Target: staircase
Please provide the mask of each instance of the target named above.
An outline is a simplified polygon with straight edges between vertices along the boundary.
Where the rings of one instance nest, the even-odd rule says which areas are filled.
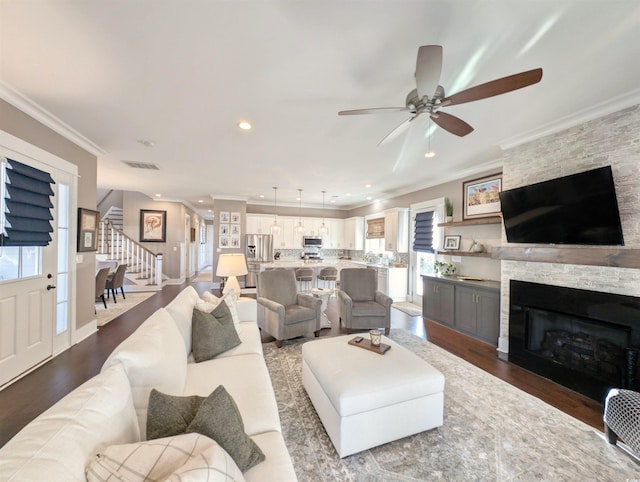
[[[134,240],[123,233],[122,208],[111,207],[103,217],[100,223],[97,259],[116,261],[120,264],[127,264],[125,291],[159,291],[166,283],[167,277],[162,274],[162,254],[155,254]]]

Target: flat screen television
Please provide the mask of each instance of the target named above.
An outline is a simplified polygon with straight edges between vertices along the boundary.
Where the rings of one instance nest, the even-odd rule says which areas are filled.
[[[500,192],[501,207],[507,240],[511,243],[565,244],[584,245],[624,245],[623,236],[611,167],[609,166]]]

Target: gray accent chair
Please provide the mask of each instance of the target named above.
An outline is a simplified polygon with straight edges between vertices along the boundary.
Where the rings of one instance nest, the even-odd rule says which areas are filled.
[[[348,268],[340,270],[340,289],[338,293],[338,299],[340,319],[348,334],[354,329],[370,329],[384,327],[386,336],[390,331],[390,310],[393,302],[392,298],[377,290],[377,275],[376,270],[364,268]]]
[[[259,328],[275,338],[277,347],[281,347],[284,340],[307,335],[312,332],[317,337],[321,328],[321,300],[310,295],[298,293],[295,272],[291,270],[271,270],[258,273],[257,290],[257,321]]]

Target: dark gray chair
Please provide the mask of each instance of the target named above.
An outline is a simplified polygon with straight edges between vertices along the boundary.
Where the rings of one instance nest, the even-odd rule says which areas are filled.
[[[96,301],[99,297],[101,299],[104,305],[105,309],[107,308],[106,302],[104,294],[105,293],[106,285],[107,278],[109,274],[110,268],[107,267],[100,269],[96,275],[95,282],[95,295]]]
[[[321,328],[321,300],[312,296],[298,292],[294,270],[273,270],[259,272],[257,286],[257,321],[259,328],[275,338],[277,347],[281,347],[284,340],[307,335],[313,332],[317,337]]]
[[[125,272],[128,265],[126,264],[121,264],[116,269],[115,273],[109,275],[107,279],[106,284],[107,296],[109,296],[109,290],[113,296],[115,304],[117,303],[116,296],[117,289],[120,289],[124,300],[126,297],[123,288]]]
[[[337,268],[333,267],[326,267],[321,269],[317,277],[318,280],[323,282],[323,289],[328,283],[332,290],[332,296],[334,295],[337,278]]]
[[[308,293],[312,283],[314,274],[313,269],[304,267],[295,269],[295,276],[296,280],[299,284],[299,291],[303,292]],[[303,289],[305,287],[308,289]]]
[[[340,271],[340,289],[338,293],[338,299],[340,319],[348,334],[353,329],[371,329],[384,327],[386,336],[390,331],[390,309],[393,302],[392,298],[377,290],[377,274],[376,270],[364,268],[347,268]]]

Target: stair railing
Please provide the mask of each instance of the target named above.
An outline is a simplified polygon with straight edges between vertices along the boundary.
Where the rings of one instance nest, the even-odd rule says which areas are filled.
[[[154,253],[113,226],[112,221],[108,220],[100,222],[101,235],[100,240],[101,244],[99,252],[107,255],[109,259],[117,260],[119,264],[128,264],[127,273],[138,273],[137,279],[147,279],[147,284],[161,286],[162,282],[162,269],[163,257],[162,253]]]

